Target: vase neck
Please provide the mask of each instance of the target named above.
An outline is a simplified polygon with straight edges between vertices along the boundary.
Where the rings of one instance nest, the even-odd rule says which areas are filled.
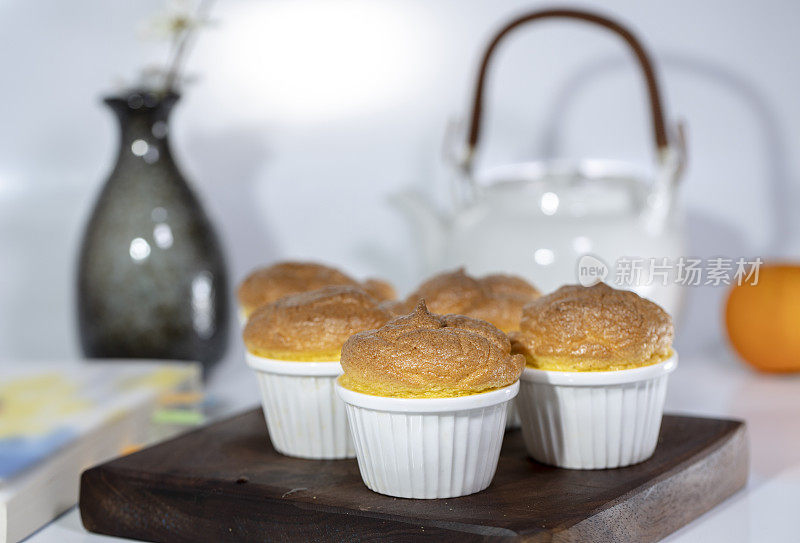
[[[118,120],[120,131],[120,155],[129,153],[148,162],[154,162],[169,153],[168,139],[169,127],[168,123],[169,115],[178,98],[176,94],[161,95],[150,92],[134,92],[120,96],[108,97],[104,101],[114,112]]]

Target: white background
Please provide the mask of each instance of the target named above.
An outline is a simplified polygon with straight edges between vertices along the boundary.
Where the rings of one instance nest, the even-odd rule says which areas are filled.
[[[356,275],[385,275],[405,291],[420,279],[419,262],[407,223],[388,202],[389,195],[410,187],[445,202],[447,175],[440,155],[445,126],[465,113],[477,57],[487,37],[510,15],[538,6],[539,2],[455,0],[294,0],[262,1],[228,0],[213,6],[215,25],[201,36],[188,67],[196,77],[173,115],[172,137],[175,153],[222,236],[235,282],[254,266],[282,257],[308,258],[338,264]],[[75,257],[81,230],[95,196],[114,161],[117,146],[115,121],[99,100],[147,64],[165,57],[164,45],[142,37],[147,20],[163,3],[143,0],[0,0],[0,360],[78,357],[73,313]],[[691,256],[797,256],[799,228],[795,221],[800,171],[800,63],[800,3],[790,1],[609,1],[584,3],[620,17],[639,32],[658,62],[669,118],[686,120],[690,162],[680,198],[688,217]],[[579,25],[555,21],[521,31],[502,48],[490,76],[487,142],[479,161],[485,165],[546,156],[621,158],[646,164],[653,160],[643,90],[629,55],[616,39]],[[726,346],[720,318],[725,289],[692,289],[677,341],[683,360],[696,366],[675,379],[688,385],[671,391],[670,408],[739,415],[760,413],[759,440],[774,439],[759,460],[762,480],[779,470],[768,465],[795,465],[776,439],[796,427],[797,403],[769,404],[772,397],[797,398],[797,381],[755,377],[739,365]],[[772,501],[738,500],[723,519],[742,519],[750,509],[758,526],[779,500],[782,482],[761,488],[777,493]],[[753,530],[719,520],[688,533],[693,536],[754,534]],[[234,341],[218,378],[233,384],[242,368],[241,349]],[[757,383],[746,410],[731,400],[746,382]],[[720,386],[713,396],[687,377],[716,380]],[[769,426],[774,413],[788,414],[783,425]],[[797,467],[789,489],[798,497]],[[255,399],[255,387],[249,380],[244,386]]]
[[[233,278],[238,281],[253,266],[282,257],[314,258],[341,265],[353,273],[386,275],[406,291],[419,279],[418,260],[406,220],[387,202],[389,194],[411,187],[441,197],[448,181],[440,154],[446,122],[464,116],[478,54],[489,34],[510,15],[538,4],[534,2],[310,0],[222,1],[212,8],[216,24],[200,37],[188,68],[197,78],[174,113],[173,142],[177,157],[202,198],[225,243]],[[117,142],[115,120],[99,101],[102,95],[165,55],[165,47],[149,35],[147,20],[164,4],[141,1],[5,1],[0,4],[0,220],[0,356],[18,358],[76,356],[73,292],[76,247],[90,206],[114,160]],[[692,255],[793,254],[796,229],[775,231],[797,200],[800,154],[791,152],[800,141],[800,68],[794,56],[800,45],[800,4],[793,2],[642,2],[604,1],[601,8],[635,27],[657,59],[670,117],[687,122],[690,162],[681,197],[688,212]],[[576,23],[551,22],[522,30],[502,48],[490,78],[487,142],[479,163],[486,165],[545,156],[623,158],[647,164],[652,157],[643,90],[630,58],[618,40]],[[721,341],[719,316],[721,289],[711,293],[691,292],[687,320],[697,319],[703,341]],[[693,348],[696,339],[681,337],[678,346]]]

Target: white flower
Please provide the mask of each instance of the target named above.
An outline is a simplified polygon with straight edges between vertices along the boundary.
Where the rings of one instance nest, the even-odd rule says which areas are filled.
[[[206,24],[205,13],[201,13],[200,7],[203,2],[193,2],[186,0],[172,0],[165,10],[152,17],[142,28],[142,36],[149,39],[171,41],[178,39],[185,33],[200,27]]]
[[[165,91],[174,90],[187,79],[182,76],[181,72],[185,58],[192,43],[192,39],[197,30],[209,24],[208,13],[213,0],[172,0],[164,11],[151,19],[142,28],[140,33],[143,38],[170,42],[169,61],[163,66],[150,66],[142,70],[138,83],[140,88],[160,89]]]

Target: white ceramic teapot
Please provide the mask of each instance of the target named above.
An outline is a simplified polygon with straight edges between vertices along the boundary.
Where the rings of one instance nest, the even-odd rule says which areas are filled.
[[[679,310],[682,289],[674,282],[674,270],[664,279],[664,264],[673,265],[684,252],[681,215],[676,208],[676,190],[683,167],[684,149],[681,129],[672,145],[668,139],[654,69],[644,49],[632,33],[614,21],[588,12],[572,10],[543,10],[517,18],[495,35],[484,55],[478,77],[466,144],[456,156],[459,189],[453,213],[446,217],[428,202],[409,192],[396,196],[395,203],[405,212],[416,229],[428,272],[450,267],[465,266],[471,274],[506,272],[525,276],[545,292],[564,284],[577,282],[580,263],[582,275],[593,274],[615,286],[632,289],[658,303],[673,314]],[[617,161],[535,162],[505,165],[475,172],[473,165],[480,134],[484,84],[490,57],[503,37],[520,25],[548,18],[569,18],[595,24],[617,33],[631,48],[644,74],[652,117],[657,160],[655,174],[648,175],[634,165]],[[651,275],[651,262],[661,267],[657,277]]]

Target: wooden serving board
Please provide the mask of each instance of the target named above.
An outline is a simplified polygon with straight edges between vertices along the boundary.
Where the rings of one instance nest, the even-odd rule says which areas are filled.
[[[622,469],[591,471],[562,470],[539,464],[527,457],[519,430],[506,433],[495,479],[486,491],[457,499],[417,500],[393,498],[370,492],[361,481],[355,460],[314,461],[289,458],[276,453],[269,443],[263,416],[259,408],[83,472],[79,506],[84,526],[91,532],[157,542],[417,540],[425,535],[435,541],[590,541],[639,542],[658,540],[704,513],[745,485],[748,472],[748,453],[745,427],[743,422],[665,415],[655,456],[643,463]]]

